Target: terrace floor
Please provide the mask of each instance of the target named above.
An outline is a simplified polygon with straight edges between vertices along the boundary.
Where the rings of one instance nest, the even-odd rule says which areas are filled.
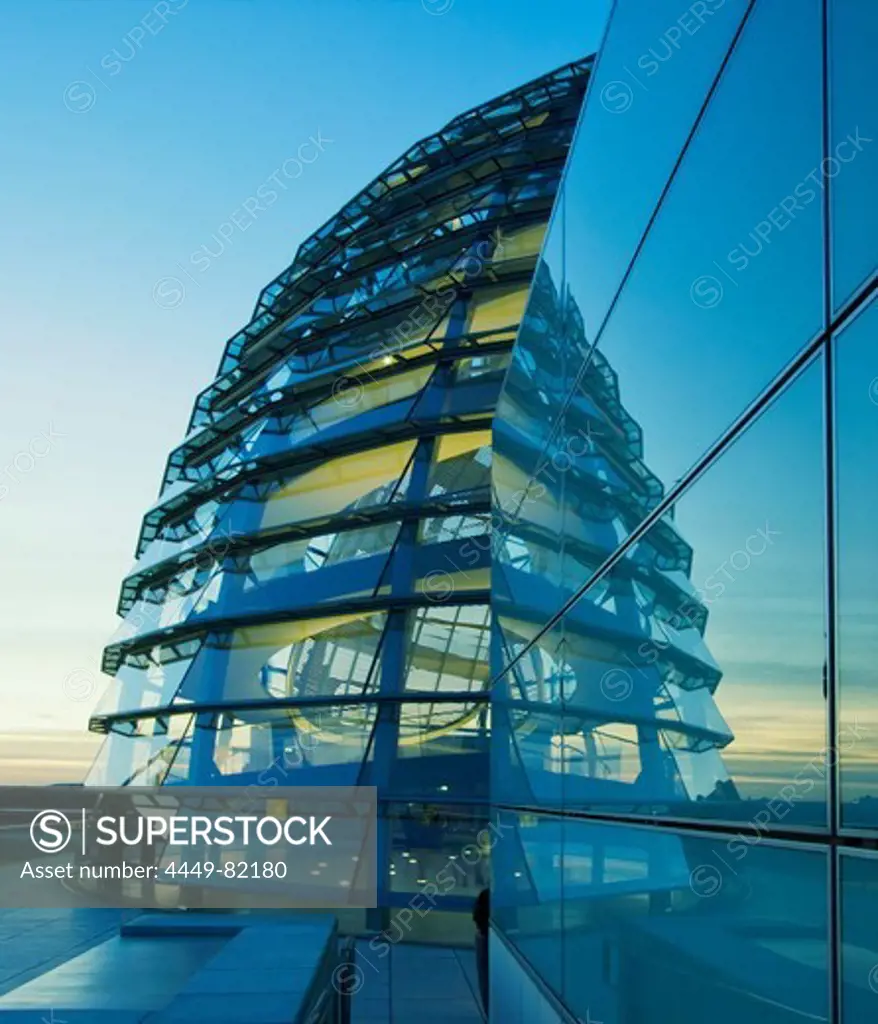
[[[221,949],[225,940],[209,936],[152,937],[120,934],[121,925],[138,917],[138,911],[71,909],[63,910],[0,910],[0,1024],[142,1024],[169,1004],[197,971]],[[352,1000],[351,1024],[481,1024],[485,1019],[480,1009],[473,949],[406,944],[384,945],[361,940],[357,944],[355,995]],[[256,1005],[246,1017],[255,1024],[261,1024]]]

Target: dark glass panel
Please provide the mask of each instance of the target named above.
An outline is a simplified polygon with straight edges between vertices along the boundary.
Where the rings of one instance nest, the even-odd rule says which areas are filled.
[[[878,939],[874,924],[878,916],[878,858],[873,854],[843,852],[839,859],[840,883],[840,896],[842,1012],[841,1024],[861,1024],[874,1016],[878,992]]]
[[[713,837],[571,819],[509,814],[500,819],[506,835],[496,846],[492,912],[499,927],[578,1019],[615,1024],[661,1024],[672,1019],[676,1024],[734,1024],[743,1020],[767,1024],[828,1020],[827,858],[823,852],[744,840],[741,836]]]

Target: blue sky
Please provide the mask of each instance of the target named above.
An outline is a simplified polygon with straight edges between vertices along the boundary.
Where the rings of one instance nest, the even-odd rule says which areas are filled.
[[[290,262],[298,243],[408,146],[462,110],[597,48],[609,0],[320,0],[31,0],[6,7],[0,46],[0,160],[4,169],[2,215],[5,256],[0,288],[5,316],[0,437],[0,694],[5,716],[0,733],[82,729],[107,680],[97,674],[101,648],[112,631],[119,582],[131,563],[141,515],[155,497],[167,453],[183,434],[195,394],[213,378],[225,340],[248,320],[258,290]],[[318,159],[281,178],[286,186],[271,207],[243,216],[240,207],[317,133],[324,142]],[[179,271],[203,245],[217,255],[190,280]],[[167,301],[169,277],[185,280],[185,292]]]

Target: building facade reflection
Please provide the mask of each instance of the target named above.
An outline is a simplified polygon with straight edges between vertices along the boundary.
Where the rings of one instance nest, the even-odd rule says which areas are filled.
[[[878,496],[870,469],[875,428],[876,203],[865,183],[878,169],[877,125],[864,97],[878,91],[870,48],[878,43],[878,17],[856,0],[729,0],[679,9],[668,1],[617,0],[595,69],[500,400],[495,425],[492,806],[505,838],[493,850],[493,1008],[503,1021],[574,1019],[619,1024],[858,1021],[878,1007],[878,947],[866,924],[878,885],[875,749],[877,605],[874,526]]]

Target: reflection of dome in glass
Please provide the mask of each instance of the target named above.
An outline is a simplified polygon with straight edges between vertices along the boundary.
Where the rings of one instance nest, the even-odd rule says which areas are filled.
[[[693,551],[676,527],[672,507],[580,596],[579,590],[665,497],[665,486],[646,465],[642,429],[623,405],[624,390],[606,354],[589,344],[575,299],[556,278],[559,270],[544,259],[539,265],[495,421],[494,478],[496,516],[501,520],[493,592],[504,652],[494,671],[512,666],[494,700],[496,747],[494,792],[541,805],[559,801],[586,806],[615,802],[628,807],[738,798],[719,753],[735,739],[713,698],[723,674],[704,641],[708,605],[690,581]],[[554,407],[562,402],[561,379],[569,392],[561,413]]]
[[[588,78],[587,60],[560,70],[458,117],[439,133],[415,145],[303,244],[291,266],[261,292],[251,322],[227,343],[216,380],[198,396],[186,437],[169,458],[160,498],[145,516],[135,566],[122,585],[120,625],[105,653],[104,669],[115,676],[90,725],[108,737],[88,778],[89,784],[376,784],[388,820],[389,844],[406,850],[444,843],[430,807],[416,828],[411,821],[415,804],[443,805],[478,826],[488,801],[491,461],[493,415]],[[390,848],[391,889],[414,887]]]

